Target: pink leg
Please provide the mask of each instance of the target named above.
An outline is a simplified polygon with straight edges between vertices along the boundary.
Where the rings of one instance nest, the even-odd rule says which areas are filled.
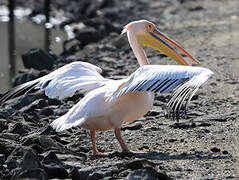
[[[96,146],[95,136],[96,132],[92,130],[90,130],[91,139],[93,148],[93,155],[104,155],[104,153],[99,152]]]
[[[125,151],[129,152],[129,150],[127,146],[122,138],[121,133],[121,129],[119,128],[115,128],[115,135],[117,138],[120,144],[123,151]]]

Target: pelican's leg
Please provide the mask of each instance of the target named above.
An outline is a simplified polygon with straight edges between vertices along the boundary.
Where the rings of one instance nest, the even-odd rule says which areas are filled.
[[[119,128],[115,128],[114,132],[115,130],[115,135],[117,138],[120,144],[123,151],[125,151],[129,152],[129,150],[127,146],[122,138],[121,133],[121,129]]]
[[[93,155],[104,155],[104,153],[98,151],[97,146],[96,148],[96,144],[95,137],[96,131],[92,130],[90,130],[91,139],[93,148]]]

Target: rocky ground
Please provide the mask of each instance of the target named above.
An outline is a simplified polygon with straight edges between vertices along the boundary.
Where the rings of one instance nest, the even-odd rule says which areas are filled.
[[[41,92],[32,93],[10,100],[1,106],[0,113],[0,179],[19,179],[24,178],[49,179],[170,179],[239,179],[239,111],[239,86],[238,81],[239,57],[238,53],[239,45],[239,2],[235,0],[222,1],[214,0],[190,1],[192,0],[128,1],[93,0],[91,1],[59,1],[52,6],[54,16],[61,11],[69,19],[60,26],[64,27],[66,24],[82,23],[75,27],[76,39],[67,43],[65,50],[60,57],[41,53],[54,59],[54,63],[49,66],[36,70],[31,70],[19,75],[15,80],[16,84],[44,75],[57,68],[67,63],[78,60],[86,61],[99,66],[103,69],[103,75],[108,78],[122,78],[132,73],[138,66],[126,38],[119,35],[120,31],[124,25],[131,21],[144,18],[157,24],[160,30],[166,33],[180,44],[199,60],[202,66],[210,69],[216,74],[199,91],[192,101],[190,106],[188,119],[183,119],[178,123],[164,117],[164,111],[169,95],[157,96],[152,110],[146,115],[133,123],[124,125],[122,129],[124,139],[131,149],[142,153],[129,154],[123,153],[112,131],[102,132],[97,133],[97,146],[102,151],[111,153],[105,157],[95,157],[91,155],[92,151],[89,132],[80,128],[73,128],[58,134],[48,126],[51,122],[65,112],[83,97],[80,93],[63,101],[48,98]],[[150,49],[146,48],[147,54],[152,64],[173,64],[174,62],[160,53]],[[32,16],[43,11],[41,4],[34,6],[34,1],[29,1],[27,5],[20,1],[18,5],[34,8]],[[86,27],[79,29],[83,22]]]

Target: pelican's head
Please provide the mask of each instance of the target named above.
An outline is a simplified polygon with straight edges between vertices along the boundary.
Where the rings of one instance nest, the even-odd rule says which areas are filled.
[[[160,51],[177,62],[178,63],[184,65],[189,65],[185,60],[175,49],[177,49],[187,56],[193,61],[198,64],[200,63],[195,59],[187,52],[180,46],[174,41],[158,30],[154,24],[146,20],[140,20],[138,21],[134,21],[130,23],[125,26],[122,32],[122,34],[126,32],[129,33],[133,33],[137,38],[139,43],[143,46],[145,46],[153,48]]]

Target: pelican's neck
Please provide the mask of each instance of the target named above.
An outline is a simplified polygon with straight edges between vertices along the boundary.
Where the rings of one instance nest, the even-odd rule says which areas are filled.
[[[135,55],[140,66],[147,65],[149,65],[149,62],[145,53],[145,52],[142,47],[138,41],[138,40],[135,34],[130,31],[128,31],[127,34],[129,42],[130,45]]]

